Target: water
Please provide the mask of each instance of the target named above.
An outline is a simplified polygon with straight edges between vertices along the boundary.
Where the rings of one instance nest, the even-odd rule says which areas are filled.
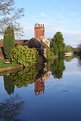
[[[74,59],[65,61],[61,59],[49,63],[43,67],[35,67],[30,69],[26,69],[22,71],[17,72],[12,74],[1,74],[4,76],[0,76],[0,121],[81,121],[81,65],[80,60],[79,60],[75,58]]]

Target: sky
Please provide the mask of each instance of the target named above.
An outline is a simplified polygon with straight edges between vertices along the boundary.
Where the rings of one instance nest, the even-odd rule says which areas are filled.
[[[23,17],[19,20],[23,28],[24,34],[23,39],[29,39],[33,37],[34,37],[34,25],[37,23],[44,24],[45,26],[45,37],[50,38],[52,38],[55,34],[55,33],[59,31],[62,32],[64,39],[64,41],[66,45],[70,45],[74,47],[79,46],[77,45],[81,43],[81,0],[15,0],[15,6],[18,8],[24,8],[24,17]]]

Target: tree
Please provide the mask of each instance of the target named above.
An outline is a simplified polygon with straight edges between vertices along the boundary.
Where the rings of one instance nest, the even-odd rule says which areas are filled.
[[[13,25],[13,28],[15,31],[17,35],[19,31],[20,33],[21,31],[22,27],[21,29],[19,22],[18,21],[18,19],[25,14],[22,13],[24,13],[24,9],[23,8],[19,9],[20,8],[16,9],[15,8],[14,6],[15,4],[14,0],[0,0],[0,34],[4,35],[5,29],[9,26]]]
[[[57,32],[54,36],[51,41],[52,45],[52,46],[54,53],[55,54],[60,56],[63,55],[64,51],[65,43],[64,45],[64,40],[63,36],[61,32]]]
[[[74,48],[72,46],[68,45],[66,46],[65,47],[65,52],[73,52],[74,50]]]
[[[9,58],[10,54],[10,53],[15,46],[14,41],[15,40],[14,35],[14,31],[12,26],[10,26],[5,30],[4,37],[3,46],[4,50],[5,58]]]
[[[12,11],[12,7],[14,3],[14,1],[12,0],[5,0],[7,1],[3,0],[0,0],[0,15],[3,15],[10,14],[11,9]]]

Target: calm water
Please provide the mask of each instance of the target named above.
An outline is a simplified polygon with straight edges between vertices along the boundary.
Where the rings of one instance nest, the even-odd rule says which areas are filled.
[[[81,121],[81,61],[75,58],[69,61],[65,61],[61,59],[54,61],[50,64],[50,63],[41,67],[36,67],[29,69],[25,69],[22,71],[17,72],[12,74],[2,74],[0,77],[0,121]]]

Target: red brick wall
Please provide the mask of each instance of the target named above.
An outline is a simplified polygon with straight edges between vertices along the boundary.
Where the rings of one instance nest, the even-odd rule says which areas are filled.
[[[15,40],[15,44],[21,45],[25,45],[23,44],[28,40]],[[3,47],[3,40],[0,40],[0,47]]]

